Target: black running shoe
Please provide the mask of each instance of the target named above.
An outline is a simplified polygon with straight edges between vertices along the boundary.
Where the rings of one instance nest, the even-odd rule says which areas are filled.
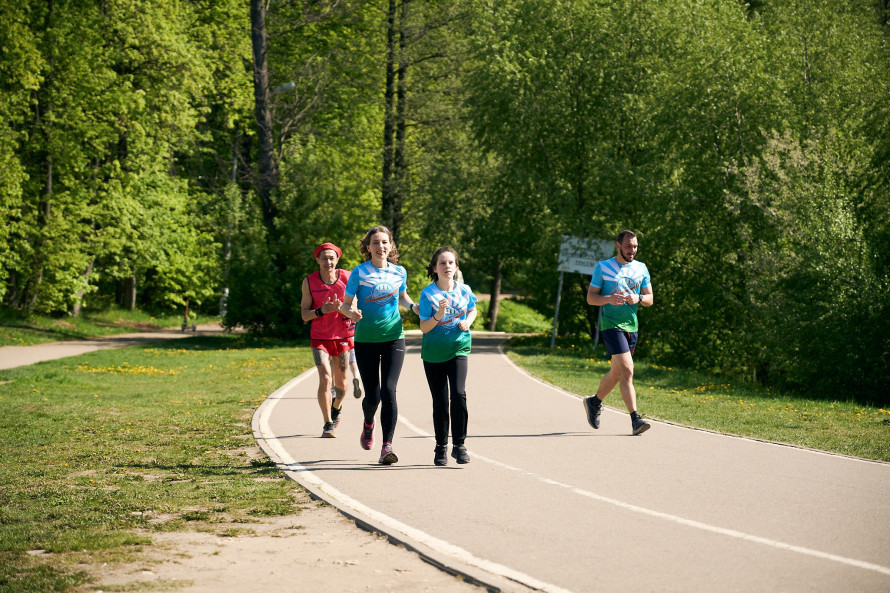
[[[331,410],[331,415],[332,421],[335,427],[339,425],[340,420],[340,416],[342,409],[340,408],[336,408],[332,403]]]
[[[362,397],[362,391],[360,386],[360,382],[358,378],[353,378],[353,396],[357,399]]]
[[[637,435],[641,434],[650,428],[650,424],[643,419],[639,414],[631,416],[632,423],[633,435]]]
[[[448,464],[447,459],[446,446],[436,446],[434,456],[434,464],[438,466],[444,466]]]
[[[335,423],[333,422],[324,423],[323,432],[321,436],[323,438],[335,438],[336,436],[335,431],[334,433],[335,427]]]
[[[466,464],[470,462],[470,458],[464,445],[459,445],[452,448],[451,456],[456,459],[458,464]]]
[[[600,416],[602,409],[602,402],[595,396],[584,398],[583,402],[587,417],[588,422],[594,429],[598,429],[600,425]]]

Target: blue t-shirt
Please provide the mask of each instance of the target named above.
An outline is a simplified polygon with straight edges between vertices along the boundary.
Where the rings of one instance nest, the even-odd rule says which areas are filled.
[[[434,363],[445,362],[459,356],[469,355],[471,348],[471,331],[462,331],[458,326],[459,321],[466,319],[468,312],[474,309],[477,299],[467,284],[456,283],[453,291],[443,291],[433,282],[421,291],[419,302],[419,316],[421,320],[427,320],[438,313],[440,299],[445,298],[448,302],[444,315],[435,328],[423,335],[421,354],[422,360]]]
[[[355,342],[385,342],[403,338],[404,333],[398,307],[399,295],[407,290],[407,274],[405,268],[391,263],[386,268],[377,268],[370,261],[366,261],[353,269],[345,289],[345,296],[355,298],[355,305],[362,313],[362,318],[355,324]]]
[[[594,271],[590,286],[600,289],[600,295],[623,294],[641,294],[642,289],[650,286],[651,280],[646,265],[636,260],[626,264],[622,264],[614,257],[598,263]],[[638,332],[638,320],[637,316],[638,304],[630,305],[615,305],[607,304],[602,306],[601,330],[617,328],[627,332]]]

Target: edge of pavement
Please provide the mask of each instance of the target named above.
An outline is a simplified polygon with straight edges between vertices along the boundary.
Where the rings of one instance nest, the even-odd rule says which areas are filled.
[[[315,368],[310,368],[280,387],[266,398],[255,411],[252,420],[253,435],[260,447],[287,477],[305,489],[313,499],[324,502],[354,523],[360,529],[385,537],[389,543],[402,547],[416,554],[424,561],[449,574],[494,593],[499,592],[522,593],[547,589],[536,587],[520,578],[514,579],[507,574],[498,574],[510,570],[498,571],[492,562],[495,572],[459,559],[457,554],[450,554],[436,549],[405,532],[372,517],[355,506],[361,506],[356,500],[352,504],[326,491],[324,481],[305,478],[306,469],[296,461],[284,459],[273,443],[275,436],[263,428],[264,418],[269,407],[299,383],[313,375]],[[406,337],[419,337],[422,333],[418,330],[405,330]],[[485,332],[510,337],[506,332]]]

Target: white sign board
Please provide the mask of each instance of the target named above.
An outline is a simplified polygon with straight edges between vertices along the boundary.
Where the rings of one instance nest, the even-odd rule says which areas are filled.
[[[558,271],[563,272],[571,272],[592,275],[597,263],[612,256],[614,251],[614,241],[591,239],[567,236],[563,236],[560,247]]]

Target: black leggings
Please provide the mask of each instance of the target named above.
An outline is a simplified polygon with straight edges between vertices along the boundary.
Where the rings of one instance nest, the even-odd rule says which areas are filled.
[[[365,391],[362,404],[365,424],[373,424],[377,408],[381,406],[381,423],[383,442],[388,444],[392,442],[398,415],[396,396],[397,385],[405,356],[405,340],[403,338],[393,341],[377,343],[367,342],[355,342],[356,361]]]
[[[468,415],[465,388],[468,366],[468,356],[458,356],[448,361],[440,363],[424,362],[424,368],[431,393],[433,402],[433,418],[436,443],[438,447],[446,447],[448,440],[449,418],[449,384],[450,386],[450,415],[453,446],[464,445],[467,434]]]

